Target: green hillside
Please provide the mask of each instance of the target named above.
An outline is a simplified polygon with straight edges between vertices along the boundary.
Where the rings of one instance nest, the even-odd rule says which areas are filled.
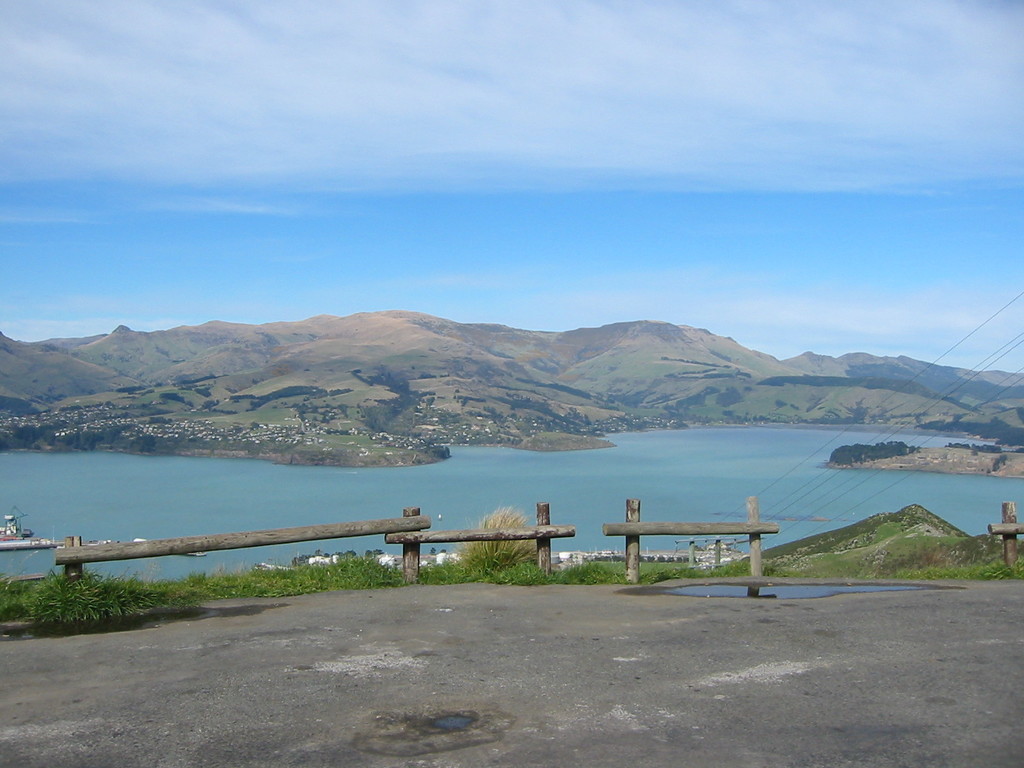
[[[648,320],[560,332],[529,331],[491,324],[464,324],[415,312],[389,311],[255,325],[215,322],[142,333],[121,326],[106,336],[28,344],[0,337],[0,446],[42,449],[98,448],[221,455],[264,455],[279,460],[338,463],[407,463],[437,459],[445,445],[485,444],[547,449],[595,445],[594,439],[618,431],[706,424],[796,423],[929,425],[977,431],[1020,423],[1024,402],[1012,389],[991,403],[980,403],[981,390],[973,389],[963,400],[914,380],[922,367],[909,359],[803,356],[784,362],[702,329]],[[955,368],[928,374],[937,386],[955,378]]]
[[[917,569],[975,565],[997,561],[1001,552],[999,540],[991,535],[972,537],[919,505],[910,505],[896,512],[878,514],[848,526],[768,549],[764,552],[765,562],[777,571],[817,577],[879,578]]]

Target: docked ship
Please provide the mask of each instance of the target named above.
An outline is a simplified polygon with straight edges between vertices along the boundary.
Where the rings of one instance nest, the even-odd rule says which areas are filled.
[[[58,546],[56,542],[50,539],[35,537],[33,531],[22,526],[21,521],[24,515],[17,514],[18,510],[14,508],[11,513],[4,515],[3,527],[0,533],[0,551],[42,549],[52,549]]]

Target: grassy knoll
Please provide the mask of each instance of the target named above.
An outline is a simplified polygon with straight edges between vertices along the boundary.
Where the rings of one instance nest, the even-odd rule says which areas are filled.
[[[1001,575],[1001,544],[997,537],[986,535],[972,537],[919,505],[910,505],[896,512],[875,515],[850,525],[768,549],[765,553],[766,568],[771,572],[796,576],[843,578],[891,578],[911,574],[926,574],[933,571],[961,574],[949,578],[1007,578],[1008,574]],[[991,571],[991,576],[970,576],[971,572],[982,574]]]

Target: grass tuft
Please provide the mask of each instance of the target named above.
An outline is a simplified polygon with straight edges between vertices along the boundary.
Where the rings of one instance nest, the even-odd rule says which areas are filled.
[[[483,541],[467,542],[461,545],[458,552],[460,564],[470,573],[491,574],[511,567],[534,562],[536,558],[536,543],[532,540],[504,540],[502,541]],[[486,517],[481,523],[480,528],[491,529],[526,527],[527,521],[523,513],[511,507],[500,507]]]
[[[28,616],[37,623],[71,623],[94,622],[113,617],[127,616],[138,613],[155,606],[159,603],[157,590],[135,578],[106,578],[94,573],[86,572],[78,580],[70,580],[61,574],[49,574],[29,596],[26,605]]]

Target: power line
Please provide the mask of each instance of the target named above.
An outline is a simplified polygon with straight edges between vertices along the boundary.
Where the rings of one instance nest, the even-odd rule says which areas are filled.
[[[910,415],[916,420],[920,419],[938,403],[952,396],[980,375],[985,369],[990,367],[1024,344],[1024,331],[990,354],[974,367],[968,375],[961,375],[958,381]],[[883,406],[899,394],[904,394],[911,384],[930,370],[1024,296],[1023,290],[979,325],[909,379],[898,389],[891,392],[878,406]],[[835,482],[835,475],[829,473],[804,483],[783,497],[780,508],[767,519],[777,519],[809,496]],[[851,430],[853,426],[847,426],[816,450],[764,487],[757,495],[761,496],[821,453]],[[844,480],[830,492],[832,497],[827,503],[831,504],[845,497],[883,470],[877,469],[857,481],[850,490],[842,490],[852,480]],[[902,475],[894,482],[857,503],[842,514],[847,514],[906,479],[910,475]],[[989,404],[1011,388],[1013,384],[1006,384],[999,392],[980,405]],[[895,424],[882,439],[890,438],[907,427]],[[1023,367],[1015,373],[1004,376],[1002,384],[1024,371]],[[815,505],[819,507],[825,503],[826,496],[822,493]],[[825,526],[821,525],[811,531],[810,535]],[[926,435],[921,442],[928,440]]]

